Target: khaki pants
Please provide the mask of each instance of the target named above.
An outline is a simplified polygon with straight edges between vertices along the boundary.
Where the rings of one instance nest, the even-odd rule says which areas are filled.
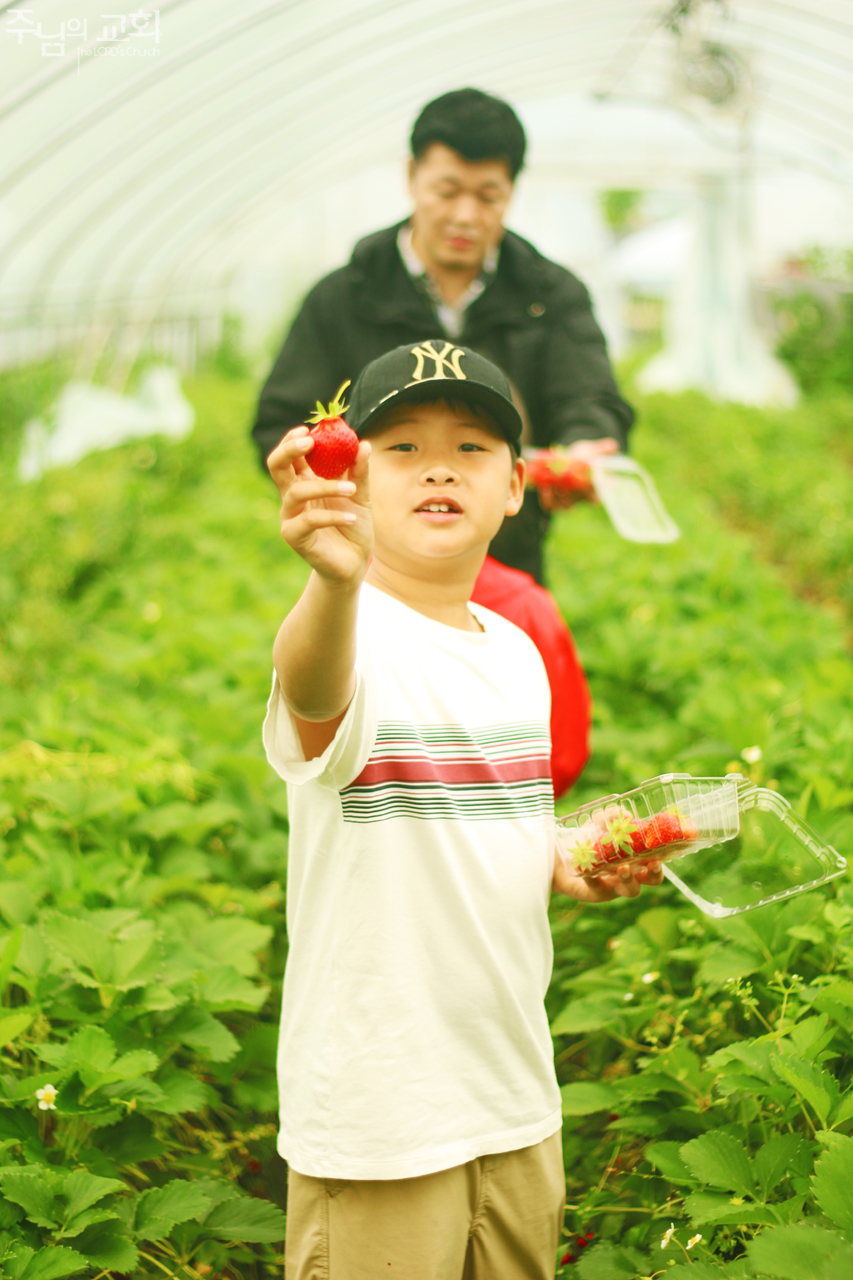
[[[285,1280],[432,1280],[553,1280],[563,1223],[565,1190],[560,1131],[539,1144],[517,1151],[478,1158],[460,1166],[421,1177],[388,1181],[318,1179],[289,1171]]]

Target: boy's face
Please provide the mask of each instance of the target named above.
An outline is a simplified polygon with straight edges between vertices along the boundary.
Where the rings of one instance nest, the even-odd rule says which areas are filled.
[[[389,411],[375,435],[371,435],[370,484],[376,554],[389,565],[404,571],[459,558],[481,559],[506,515],[514,515],[522,504],[524,488],[524,462],[515,458],[509,445],[485,417],[478,416],[473,410],[437,402],[418,405],[405,405]]]

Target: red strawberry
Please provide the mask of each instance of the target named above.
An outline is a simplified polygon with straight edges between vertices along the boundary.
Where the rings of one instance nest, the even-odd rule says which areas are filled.
[[[527,475],[532,485],[541,488],[553,488],[563,490],[573,490],[590,491],[589,467],[587,463],[570,457],[566,451],[556,448],[536,451],[527,461]]]
[[[680,817],[677,813],[663,812],[655,815],[645,823],[646,847],[652,849],[682,841],[695,839],[698,834],[697,828],[689,819]]]
[[[593,849],[604,862],[622,861],[636,853],[642,852],[645,848],[643,824],[638,824],[629,817],[623,814],[607,819],[607,836],[596,839],[593,844]]]
[[[359,442],[358,437],[340,416],[347,409],[342,400],[343,392],[350,384],[348,379],[341,386],[327,409],[318,400],[317,410],[307,421],[315,424],[310,433],[315,443],[307,458],[308,464],[316,475],[328,479],[336,479],[351,467],[356,459]]]
[[[606,819],[607,834],[580,842],[572,848],[572,860],[575,870],[581,874],[595,876],[609,866],[631,860],[638,855],[670,845],[695,840],[698,836],[697,826],[689,819],[680,817],[677,812],[664,811],[637,823],[625,813]]]

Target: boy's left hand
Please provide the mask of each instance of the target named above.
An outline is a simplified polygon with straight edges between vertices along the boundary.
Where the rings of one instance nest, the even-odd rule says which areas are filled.
[[[570,897],[580,902],[596,903],[610,901],[618,897],[634,898],[638,896],[642,887],[658,887],[663,881],[663,868],[659,859],[652,859],[589,879],[572,873],[563,864],[557,855],[552,886],[553,891]]]

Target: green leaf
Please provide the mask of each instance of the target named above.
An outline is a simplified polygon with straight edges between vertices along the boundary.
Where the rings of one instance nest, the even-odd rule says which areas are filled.
[[[828,1046],[835,1034],[835,1027],[829,1028],[829,1019],[827,1015],[823,1014],[819,1016],[807,1017],[796,1024],[789,1033],[790,1039],[794,1044],[800,1055],[812,1062],[820,1052]]]
[[[58,912],[48,912],[43,915],[41,922],[42,933],[49,947],[72,959],[81,968],[91,973],[100,982],[110,982],[113,974],[113,946],[103,933],[85,921],[66,916]]]
[[[142,1193],[137,1199],[135,1218],[135,1235],[141,1240],[156,1240],[167,1237],[175,1225],[189,1220],[205,1212],[210,1203],[209,1198],[193,1183],[180,1179],[175,1179],[161,1188],[155,1188]]]
[[[19,926],[32,921],[37,911],[37,906],[29,889],[23,881],[8,880],[0,882],[0,913],[10,925]]]
[[[10,1044],[32,1023],[34,1015],[25,1010],[20,1012],[8,1013],[0,1017],[0,1047]]]
[[[163,1100],[163,1093],[158,1084],[146,1077],[137,1077],[130,1080],[123,1080],[102,1086],[99,1092],[102,1096],[94,1095],[94,1100],[102,1104],[102,1098],[115,1099],[119,1098],[127,1102],[135,1100],[137,1104],[142,1104],[156,1109]]]
[[[44,1176],[42,1169],[23,1169],[17,1166],[0,1169],[0,1184],[5,1197],[23,1208],[29,1220],[37,1225],[50,1229],[56,1228],[58,1223],[53,1211],[54,1192]]]
[[[237,1198],[242,1194],[233,1183],[224,1178],[203,1177],[194,1179],[194,1184],[209,1200],[208,1207],[195,1219],[201,1224],[214,1207],[225,1201]]]
[[[826,941],[826,935],[824,931],[813,925],[806,924],[804,925],[794,926],[785,930],[788,935],[798,940],[811,942],[818,946]]]
[[[569,1116],[585,1115],[604,1110],[614,1110],[618,1100],[615,1090],[607,1085],[594,1082],[574,1082],[563,1086],[560,1091],[562,1099],[562,1114]]]
[[[772,1277],[776,1280],[816,1280],[827,1273],[822,1269],[828,1261],[846,1262],[850,1269],[844,1274],[853,1276],[853,1248],[838,1235],[821,1227],[802,1224],[791,1226],[780,1226],[763,1232],[748,1244],[747,1251],[751,1265],[760,1275]]]
[[[63,1239],[69,1239],[77,1236],[91,1225],[120,1217],[118,1209],[92,1207],[83,1211],[79,1214],[67,1221],[58,1235]]]
[[[63,1193],[66,1198],[67,1206],[63,1219],[66,1222],[82,1212],[111,1192],[121,1190],[126,1192],[127,1186],[121,1180],[97,1176],[79,1168],[68,1174],[63,1187]]]
[[[272,935],[272,929],[242,917],[222,917],[206,922],[202,928],[192,932],[191,941],[198,951],[216,963],[233,966],[241,975],[251,976],[258,971],[257,953],[265,947]]]
[[[678,913],[669,907],[657,907],[644,911],[638,918],[637,923],[652,943],[659,948],[668,950],[677,945],[678,937]]]
[[[801,1058],[782,1054],[773,1058],[773,1067],[777,1075],[794,1089],[814,1110],[825,1126],[838,1097],[838,1086],[833,1076],[822,1068]]]
[[[696,982],[721,988],[729,979],[743,978],[761,969],[765,962],[763,957],[758,953],[734,947],[717,947],[710,951],[700,967]]]
[[[101,1027],[90,1025],[82,1028],[71,1037],[67,1044],[66,1062],[68,1066],[84,1068],[88,1071],[96,1073],[104,1072],[112,1066],[116,1055],[115,1045],[110,1035]]]
[[[75,1244],[77,1251],[96,1267],[122,1273],[132,1273],[138,1264],[138,1251],[122,1228],[114,1222],[105,1222],[100,1224],[89,1226],[81,1236],[76,1239]]]
[[[680,1156],[699,1182],[719,1189],[737,1192],[746,1195],[753,1195],[755,1183],[748,1156],[742,1144],[729,1134],[711,1131],[680,1147]]]
[[[53,1245],[38,1250],[28,1263],[22,1272],[18,1273],[18,1280],[55,1280],[76,1273],[87,1268],[87,1260],[78,1252],[68,1248]]]
[[[147,1050],[134,1050],[120,1056],[111,1066],[109,1070],[109,1076],[114,1080],[129,1080],[156,1070],[159,1065],[159,1059],[157,1055]]]
[[[853,1088],[841,1097],[837,1108],[832,1115],[833,1125],[838,1125],[853,1117]]]
[[[740,1280],[745,1275],[742,1270],[734,1271],[733,1269],[707,1262],[695,1261],[689,1263],[672,1267],[666,1273],[666,1280],[698,1280],[726,1280],[726,1277],[736,1277]]]
[[[755,1225],[775,1225],[780,1221],[772,1206],[767,1206],[746,1201],[739,1205],[733,1204],[731,1198],[707,1192],[696,1192],[686,1197],[684,1207],[696,1225],[712,1224]]]
[[[6,939],[0,957],[0,1000],[4,997],[11,973],[21,948],[23,939],[23,928],[19,925],[10,932]]]
[[[206,972],[206,981],[199,983],[199,996],[204,1005],[214,1010],[237,1010],[256,1011],[265,1003],[270,991],[269,986],[262,986],[241,975],[232,965],[217,965]]]
[[[626,1246],[618,1246],[608,1243],[600,1243],[584,1251],[577,1265],[577,1274],[581,1280],[633,1280],[645,1268],[646,1260],[635,1250]]]
[[[20,1243],[15,1242],[11,1246],[3,1259],[6,1273],[12,1280],[16,1280],[23,1272],[35,1253],[33,1249]]]
[[[772,1066],[772,1061],[777,1055],[766,1042],[754,1040],[733,1043],[711,1055],[707,1060],[706,1065],[710,1070],[717,1070],[734,1062],[743,1064],[751,1074],[759,1077],[772,1085],[776,1079]]]
[[[658,1170],[665,1177],[674,1182],[679,1183],[695,1184],[696,1178],[681,1158],[679,1149],[681,1144],[674,1142],[653,1143],[646,1149],[645,1156]]]
[[[114,945],[112,985],[123,992],[148,984],[159,977],[162,967],[162,958],[156,935],[152,933],[147,936],[134,937],[120,940]]]
[[[227,1061],[239,1051],[239,1043],[227,1028],[211,1014],[199,1007],[184,1008],[167,1029],[167,1034],[181,1043],[199,1049],[205,1050],[210,1058],[216,1062]]]
[[[204,1084],[189,1072],[174,1071],[159,1078],[156,1082],[162,1091],[163,1097],[153,1105],[151,1109],[168,1114],[176,1114],[197,1113],[204,1109],[207,1099],[207,1095]]]
[[[797,1134],[775,1134],[756,1154],[754,1161],[754,1168],[757,1182],[762,1194],[765,1199],[783,1178],[796,1155],[802,1145],[802,1140]]]
[[[825,1214],[844,1232],[853,1235],[853,1138],[837,1135],[833,1144],[822,1153],[816,1164],[811,1183],[815,1199]]]
[[[551,1027],[552,1036],[567,1034],[578,1034],[589,1031],[599,1030],[614,1021],[625,1006],[623,996],[615,993],[584,997],[572,1001],[558,1015]]]
[[[268,1201],[241,1196],[233,1199],[229,1199],[214,1207],[204,1220],[203,1227],[205,1233],[222,1240],[261,1243],[284,1242],[285,1216],[279,1208]]]
[[[807,1196],[798,1194],[782,1201],[774,1202],[770,1207],[781,1224],[790,1224],[799,1222],[804,1217],[804,1207]]]
[[[157,840],[161,840],[176,835],[182,836],[191,844],[196,842],[209,831],[240,820],[243,813],[233,805],[213,800],[201,805],[194,805],[184,802],[176,802],[159,808],[149,809],[140,814],[134,825],[136,830]]]

